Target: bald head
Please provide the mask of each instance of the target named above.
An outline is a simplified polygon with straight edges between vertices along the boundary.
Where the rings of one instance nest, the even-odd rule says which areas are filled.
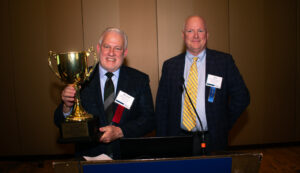
[[[191,23],[197,22],[202,23],[205,29],[206,30],[207,30],[206,23],[205,19],[203,17],[199,16],[188,16],[190,17],[186,18],[184,26],[184,30],[188,24]]]
[[[183,33],[183,38],[185,42],[187,49],[190,53],[196,56],[197,55],[203,51],[206,47],[208,36],[205,20],[202,17],[198,16],[191,16],[186,19],[184,28]]]

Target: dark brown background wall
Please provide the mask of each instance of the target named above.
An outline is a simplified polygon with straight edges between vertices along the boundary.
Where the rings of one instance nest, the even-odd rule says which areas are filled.
[[[64,85],[57,79],[48,67],[47,59],[49,50],[58,51],[83,50],[96,45],[100,34],[107,26],[114,26],[122,28],[129,35],[129,53],[125,63],[150,75],[152,93],[155,100],[162,65],[165,60],[183,51],[183,43],[181,35],[184,20],[188,15],[199,14],[206,18],[210,36],[208,47],[232,54],[246,82],[251,94],[251,104],[234,127],[230,135],[230,145],[239,145],[290,142],[300,140],[300,126],[299,109],[300,105],[299,82],[300,67],[299,46],[299,10],[300,4],[298,0],[289,0],[285,1],[275,0],[247,0],[243,1],[233,0],[216,0],[210,1],[200,0],[96,0],[2,0],[1,5],[1,63],[0,118],[0,156],[16,155],[61,154],[73,152],[73,145],[57,145],[58,130],[53,123],[53,111],[60,101],[60,92]]]

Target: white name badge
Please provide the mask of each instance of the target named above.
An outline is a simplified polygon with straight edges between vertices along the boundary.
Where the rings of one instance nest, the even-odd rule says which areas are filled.
[[[222,79],[222,77],[217,76],[209,74],[208,75],[206,85],[207,86],[214,87],[220,89],[221,89]]]
[[[128,109],[130,109],[134,100],[134,97],[131,96],[124,92],[120,90],[115,100],[115,103],[119,104],[123,106]]]

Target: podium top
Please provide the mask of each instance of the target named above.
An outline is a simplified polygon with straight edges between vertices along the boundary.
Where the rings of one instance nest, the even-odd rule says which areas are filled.
[[[148,170],[152,170],[155,169],[155,172],[159,172],[159,170],[163,170],[168,169],[170,164],[174,167],[178,165],[185,165],[189,164],[204,165],[207,169],[211,170],[215,168],[216,164],[226,167],[226,171],[230,167],[231,172],[257,173],[258,173],[261,161],[263,156],[262,153],[236,153],[234,154],[222,155],[200,156],[189,157],[167,158],[138,159],[132,160],[123,160],[89,161],[75,161],[57,162],[53,162],[53,166],[55,173],[70,172],[78,173],[80,172],[93,171],[101,169],[103,172],[103,167],[107,168],[112,169],[119,172],[122,171],[120,165],[127,166],[131,169],[139,170],[139,172],[145,172],[145,168],[144,165],[151,165]]]

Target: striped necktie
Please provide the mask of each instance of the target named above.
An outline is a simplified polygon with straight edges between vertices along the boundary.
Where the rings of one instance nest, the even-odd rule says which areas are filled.
[[[194,57],[193,60],[193,62],[190,68],[189,75],[188,74],[187,88],[186,92],[188,92],[189,95],[194,106],[196,106],[196,102],[198,89],[198,77],[197,64],[196,64],[198,57]],[[183,119],[183,123],[184,127],[186,127],[187,130],[190,131],[196,126],[196,114],[191,104],[187,95],[186,93],[184,98]]]
[[[112,78],[113,74],[114,73],[108,72],[105,74],[107,77],[107,78],[104,89],[104,107],[105,113],[107,117],[108,122],[110,123],[113,117],[113,103],[115,98],[114,89],[114,85],[111,78]]]

